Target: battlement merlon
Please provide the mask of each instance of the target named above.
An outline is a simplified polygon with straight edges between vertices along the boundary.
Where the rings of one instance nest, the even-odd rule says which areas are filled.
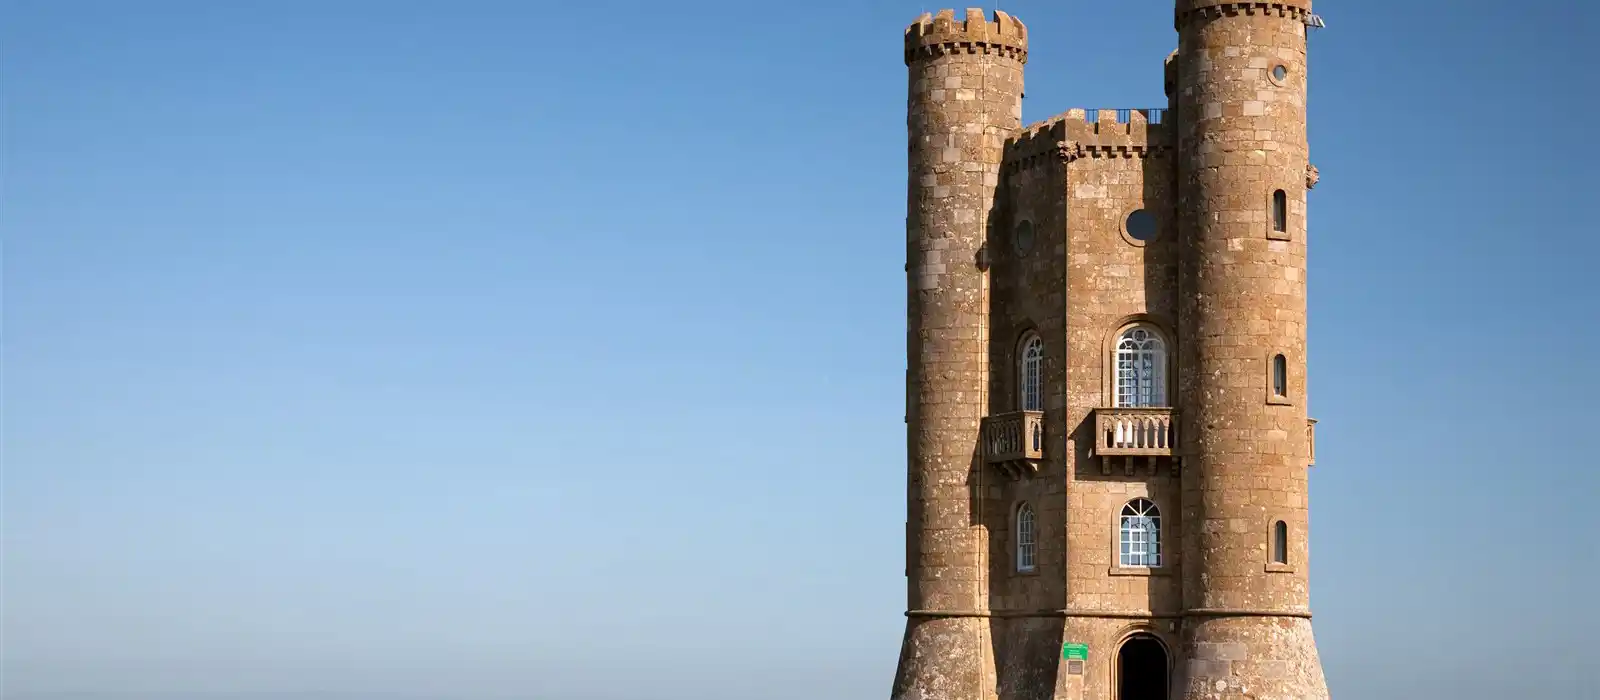
[[[1303,21],[1312,15],[1312,0],[1283,0],[1261,1],[1237,0],[1177,0],[1175,12],[1175,25],[1180,31],[1192,20],[1203,18],[1213,18],[1226,15],[1274,15],[1294,18]]]
[[[1141,158],[1162,155],[1168,150],[1171,140],[1168,127],[1161,119],[1166,111],[1161,109],[1107,109],[1095,110],[1092,118],[1089,110],[1074,108],[1043,121],[1024,127],[1020,133],[1006,142],[1004,162],[1006,167],[1027,169],[1038,163],[1055,159],[1070,161],[1080,158]]]
[[[1027,63],[1027,30],[1022,21],[1004,12],[995,10],[992,21],[986,18],[983,9],[967,8],[964,20],[957,20],[953,9],[940,10],[937,14],[925,13],[906,29],[904,43],[906,64],[910,65],[916,59],[933,57],[950,53],[996,53],[1009,56],[1022,63]]]

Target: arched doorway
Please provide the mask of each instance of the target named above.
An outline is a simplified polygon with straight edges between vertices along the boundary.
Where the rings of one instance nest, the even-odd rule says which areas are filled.
[[[1118,700],[1167,700],[1169,664],[1166,649],[1158,639],[1148,634],[1137,634],[1128,638],[1119,649],[1117,658]]]

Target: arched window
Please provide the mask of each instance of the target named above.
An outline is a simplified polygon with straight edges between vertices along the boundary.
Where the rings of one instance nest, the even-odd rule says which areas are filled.
[[[1161,538],[1159,509],[1148,499],[1139,498],[1127,503],[1121,513],[1119,533],[1120,555],[1119,562],[1121,567],[1146,567],[1153,568],[1161,566]]]
[[[1287,372],[1286,359],[1283,354],[1275,354],[1272,360],[1272,391],[1274,396],[1279,397],[1287,397]]]
[[[1288,564],[1288,545],[1287,540],[1288,532],[1286,522],[1279,520],[1274,525],[1272,551],[1272,562],[1278,564]]]
[[[1272,213],[1273,231],[1281,233],[1287,231],[1287,202],[1285,190],[1276,190],[1272,196]]]
[[[1035,567],[1035,522],[1033,509],[1030,504],[1024,503],[1018,507],[1016,515],[1016,569],[1021,572],[1032,572]]]
[[[1042,340],[1037,334],[1029,333],[1024,338],[1020,346],[1019,387],[1021,410],[1028,411],[1042,411],[1043,348]]]
[[[1166,349],[1161,336],[1148,326],[1141,325],[1130,328],[1121,335],[1116,346],[1116,375],[1115,398],[1117,407],[1167,406],[1165,373],[1166,363]]]

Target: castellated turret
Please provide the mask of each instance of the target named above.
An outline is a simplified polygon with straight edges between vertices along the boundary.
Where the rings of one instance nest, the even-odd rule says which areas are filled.
[[[1307,471],[1314,462],[1314,434],[1306,403],[1306,202],[1318,175],[1308,160],[1306,31],[1316,23],[1308,0],[1265,2],[1176,1],[1177,51],[1151,61],[1151,93],[1167,96],[1164,108],[1072,109],[1026,127],[1020,121],[1028,29],[1004,12],[946,10],[920,18],[904,32],[904,58],[909,71],[907,264],[908,322],[907,626],[892,700],[976,699],[1167,700],[1323,700],[1328,697],[1310,624]]]
[[[905,32],[905,60],[909,69],[907,266],[908,288],[908,599],[907,626],[893,693],[899,699],[993,697],[993,661],[990,657],[982,530],[974,527],[974,488],[982,479],[977,445],[987,385],[985,331],[987,281],[980,256],[988,236],[1005,144],[1019,129],[1027,36],[1024,24],[998,11],[990,20],[979,10],[968,10],[963,18],[947,10],[915,21]]]
[[[1176,15],[1179,43],[1173,100],[1180,116],[1177,150],[1181,252],[1179,331],[1182,347],[1179,380],[1184,435],[1183,526],[1190,549],[1184,572],[1184,658],[1174,696],[1190,700],[1227,700],[1240,697],[1319,699],[1328,697],[1311,629],[1306,561],[1308,421],[1306,403],[1306,196],[1310,185],[1306,117],[1308,0],[1256,3],[1179,0]],[[1287,551],[1264,554],[1282,534]]]

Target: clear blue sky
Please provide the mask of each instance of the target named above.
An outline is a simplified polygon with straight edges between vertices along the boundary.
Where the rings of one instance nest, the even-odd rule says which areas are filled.
[[[699,3],[80,2],[4,2],[0,30],[0,217],[4,238],[4,683],[7,699],[70,691],[413,693],[432,698],[603,700],[887,698],[903,626],[905,81],[900,31],[928,6],[913,2]],[[1328,28],[1312,36],[1312,155],[1323,177],[1311,200],[1311,413],[1321,420],[1313,490],[1313,603],[1321,651],[1335,696],[1370,700],[1576,698],[1593,667],[1597,562],[1597,273],[1594,2],[1319,2]],[[1009,2],[1033,30],[1026,120],[1074,107],[1160,106],[1162,60],[1175,45],[1170,2]]]

